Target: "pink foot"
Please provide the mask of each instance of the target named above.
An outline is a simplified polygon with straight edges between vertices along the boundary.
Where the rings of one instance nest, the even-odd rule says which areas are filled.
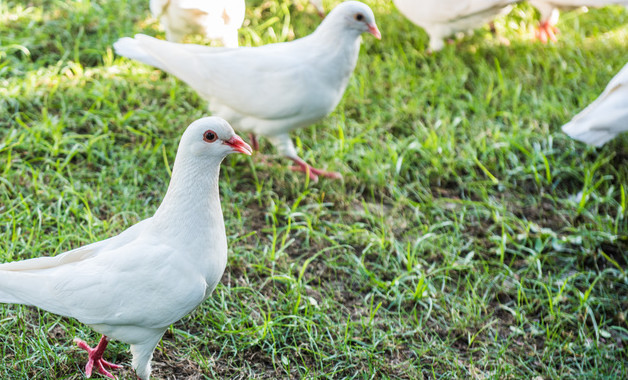
[[[544,43],[548,43],[549,41],[556,42],[557,40],[556,34],[558,33],[558,29],[555,26],[551,25],[549,21],[544,21],[546,22],[541,22],[535,34],[537,39]]]
[[[297,165],[290,168],[295,171],[300,171],[305,173],[309,175],[309,178],[313,181],[317,181],[319,176],[335,179],[342,179],[342,175],[337,172],[329,172],[314,168],[299,158],[292,158]]]
[[[78,347],[88,352],[88,356],[89,358],[85,370],[87,378],[91,377],[92,371],[95,365],[97,372],[112,379],[116,379],[117,378],[105,369],[119,369],[123,367],[106,361],[102,357],[108,343],[108,338],[103,335],[97,347],[93,348],[89,347],[86,342],[76,338],[74,340]]]

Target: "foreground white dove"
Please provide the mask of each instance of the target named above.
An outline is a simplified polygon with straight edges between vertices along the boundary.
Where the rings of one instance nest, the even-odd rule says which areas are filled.
[[[550,41],[557,42],[556,36],[557,30],[556,25],[559,19],[559,9],[563,9],[567,10],[582,7],[601,7],[609,5],[621,5],[628,6],[628,0],[529,0],[530,4],[539,10],[541,20],[539,26],[536,31],[536,36],[541,42],[546,43]]]
[[[227,260],[227,243],[218,187],[220,163],[228,154],[237,152],[251,155],[251,149],[233,130],[227,122],[217,117],[206,117],[193,122],[186,130],[181,139],[172,172],[172,176],[166,195],[153,217],[143,220],[114,237],[63,253],[53,257],[42,257],[0,265],[0,302],[32,305],[56,314],[75,318],[103,335],[97,347],[93,350],[84,341],[74,340],[90,354],[85,373],[89,377],[94,369],[106,376],[115,377],[106,370],[120,367],[104,360],[102,356],[110,338],[131,344],[132,366],[140,380],[148,380],[151,372],[150,363],[154,349],[168,327],[193,310],[211,294],[222,276]]]
[[[568,123],[563,126],[562,130],[571,137],[577,140],[596,146],[601,146],[621,133],[628,131],[628,65],[627,63],[617,75],[613,77],[601,95],[592,103],[577,115]]]
[[[444,39],[458,32],[465,32],[479,27],[491,21],[498,16],[509,12],[512,4],[519,0],[392,0],[400,12],[411,21],[424,29],[430,38],[429,47],[431,51],[441,50],[444,46]]]
[[[381,39],[371,8],[361,2],[350,1],[338,4],[311,35],[289,42],[272,44],[257,47],[243,47],[236,49],[215,48],[189,44],[178,44],[160,40],[139,34],[132,38],[120,38],[113,46],[119,55],[135,59],[171,73],[195,89],[201,96],[209,101],[209,108],[212,113],[229,121],[236,130],[252,133],[252,146],[257,149],[255,135],[266,136],[281,154],[293,160],[298,165],[293,169],[309,173],[311,179],[316,180],[320,175],[338,179],[341,174],[313,168],[299,157],[289,135],[290,131],[313,124],[333,111],[343,95],[358,58],[362,33],[367,32]]]
[[[189,34],[201,34],[211,40],[220,40],[225,47],[238,47],[238,30],[242,25],[245,15],[245,0],[150,0],[150,9],[153,16],[160,21],[165,31],[167,40],[174,42],[182,42],[184,37]]]

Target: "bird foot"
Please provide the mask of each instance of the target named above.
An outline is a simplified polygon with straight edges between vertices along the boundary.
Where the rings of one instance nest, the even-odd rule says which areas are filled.
[[[334,179],[342,179],[342,175],[337,172],[329,172],[319,169],[317,169],[308,164],[304,161],[299,159],[292,159],[298,165],[291,167],[291,170],[304,172],[309,176],[310,180],[314,181],[314,182],[318,181],[318,177],[321,176]]]
[[[543,43],[548,43],[548,41],[557,42],[556,34],[559,32],[557,27],[551,25],[549,21],[545,21],[540,24],[535,33],[536,38]]]
[[[117,365],[104,360],[102,356],[109,340],[103,335],[97,347],[92,349],[87,343],[80,339],[76,338],[74,340],[78,347],[88,352],[88,361],[85,368],[86,377],[90,378],[94,367],[96,368],[97,372],[105,376],[114,379],[118,379],[106,369],[117,369],[124,368],[120,365]]]

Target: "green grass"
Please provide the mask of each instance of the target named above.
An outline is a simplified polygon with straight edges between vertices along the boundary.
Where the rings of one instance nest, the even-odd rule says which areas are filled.
[[[261,147],[272,165],[265,165],[259,157],[229,157],[222,166],[221,194],[230,249],[229,262],[221,284],[206,303],[170,328],[155,354],[153,378],[355,378],[359,379],[482,378],[625,378],[628,368],[628,275],[628,136],[621,136],[598,150],[570,140],[559,127],[599,95],[612,76],[627,62],[628,12],[620,6],[562,13],[558,43],[545,46],[531,41],[538,14],[526,3],[495,23],[499,34],[511,41],[506,47],[484,27],[434,55],[426,55],[427,35],[397,12],[388,0],[371,0],[383,40],[366,35],[358,65],[341,104],[327,119],[293,134],[303,158],[315,165],[344,173],[344,180],[308,183],[300,172],[295,174],[264,139]],[[118,38],[140,32],[164,36],[149,14],[147,0],[70,1],[52,0],[29,2],[11,0],[0,2],[0,262],[54,254],[114,235],[153,213],[165,192],[179,137],[187,124],[206,114],[206,103],[183,83],[153,68],[113,55],[111,44]],[[95,343],[99,336],[76,321],[22,306],[0,305],[0,379],[81,379],[86,356],[71,343],[75,335]],[[250,46],[296,38],[310,33],[320,21],[311,7],[304,2],[270,1],[250,3],[240,41]],[[118,375],[131,378],[129,346],[113,341],[106,357],[128,367]]]

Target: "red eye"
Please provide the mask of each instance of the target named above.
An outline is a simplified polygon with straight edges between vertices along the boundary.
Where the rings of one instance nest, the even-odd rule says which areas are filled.
[[[217,140],[217,135],[215,132],[211,130],[207,130],[206,132],[205,130],[203,137],[204,141],[211,143]]]

